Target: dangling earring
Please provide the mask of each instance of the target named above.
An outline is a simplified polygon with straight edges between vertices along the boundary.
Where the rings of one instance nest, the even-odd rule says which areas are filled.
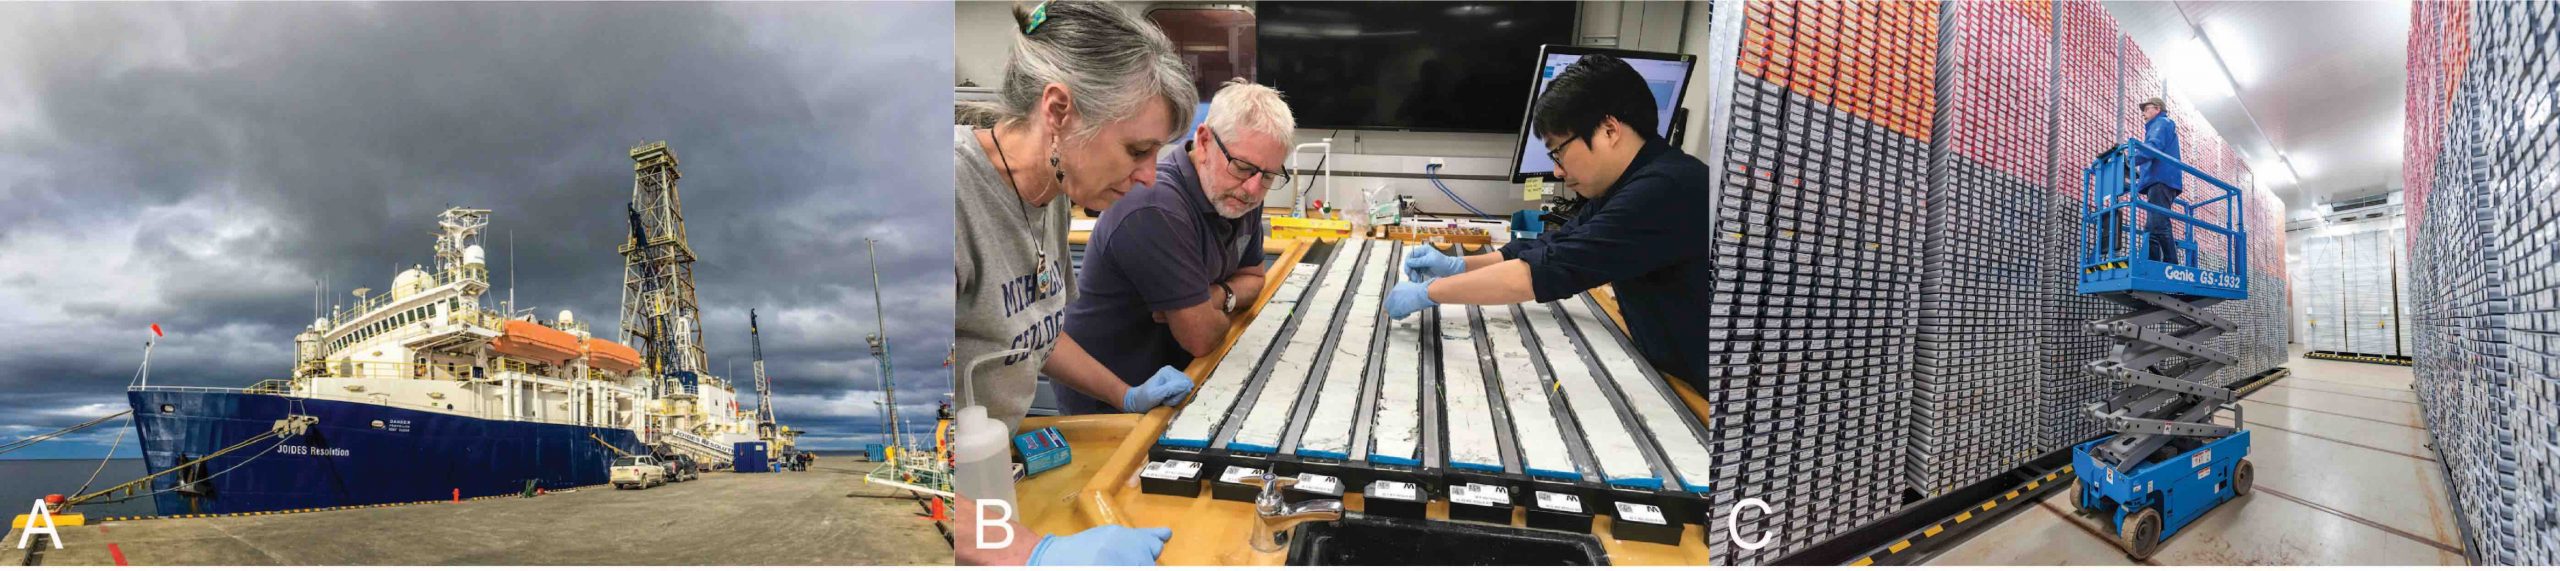
[[[1060,165],[1061,155],[1060,138],[1053,136],[1051,156],[1048,161],[1053,171],[1053,177],[1056,190],[1063,191],[1063,183],[1065,175]]]
[[[1060,165],[1060,155],[1058,151],[1054,149],[1048,160],[1049,165],[1053,170],[1053,176],[1056,182],[1063,184],[1064,173]]]

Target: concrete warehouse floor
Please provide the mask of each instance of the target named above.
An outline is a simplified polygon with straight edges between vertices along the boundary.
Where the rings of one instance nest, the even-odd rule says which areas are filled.
[[[45,551],[42,565],[112,565],[111,544],[135,565],[950,565],[952,550],[908,493],[861,481],[873,463],[823,459],[808,471],[767,474],[707,473],[699,480],[644,490],[621,490],[598,486],[539,496],[296,514],[119,522],[65,529],[65,549]],[[20,559],[15,552],[0,560],[15,566]]]
[[[2447,487],[2428,440],[2407,367],[2306,359],[2297,345],[2287,366],[2292,375],[2244,399],[2242,404],[2253,439],[2250,456],[2257,473],[2254,493],[2217,508],[2167,542],[2146,565],[2464,565],[2461,539]],[[1933,565],[2126,565],[2130,557],[2112,545],[2111,535],[2099,519],[2072,515],[2071,489],[2064,489],[1927,562]]]

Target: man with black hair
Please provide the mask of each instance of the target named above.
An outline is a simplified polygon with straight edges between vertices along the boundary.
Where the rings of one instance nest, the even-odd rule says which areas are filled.
[[[1639,352],[1661,371],[1694,383],[1703,381],[1708,370],[1706,350],[1713,230],[1709,185],[1714,171],[1699,160],[1677,150],[1658,134],[1659,117],[1654,96],[1641,76],[1623,60],[1604,54],[1587,55],[1561,71],[1533,105],[1531,125],[1556,165],[1554,176],[1587,202],[1566,225],[1551,228],[1534,240],[1517,240],[1492,253],[1457,257],[1429,248],[1412,248],[1404,265],[1413,281],[1395,286],[1386,302],[1391,317],[1400,319],[1437,304],[1495,305],[1566,299],[1601,284],[1612,284],[1626,327]]]

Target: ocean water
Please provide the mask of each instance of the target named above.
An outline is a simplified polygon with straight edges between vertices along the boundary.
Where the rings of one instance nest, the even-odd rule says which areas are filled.
[[[37,500],[48,494],[73,495],[100,465],[99,460],[0,460],[0,512],[12,517],[25,514]],[[137,458],[109,460],[90,488],[94,491],[140,478],[148,474],[144,461]],[[117,503],[88,503],[75,507],[73,511],[92,517],[155,515],[156,510],[150,498],[145,497]]]

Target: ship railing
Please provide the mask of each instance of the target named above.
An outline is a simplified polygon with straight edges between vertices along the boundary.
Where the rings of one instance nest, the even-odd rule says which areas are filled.
[[[296,395],[298,390],[292,380],[280,379],[266,379],[246,387],[210,387],[163,385],[137,386],[128,386],[127,390],[136,390],[191,393],[243,394]]]
[[[358,299],[353,305],[337,311],[332,314],[329,323],[334,324],[346,324],[355,319],[376,308],[390,303],[394,297],[391,291],[384,291],[383,293]]]
[[[413,362],[347,360],[324,361],[321,367],[322,377],[360,379],[469,381],[469,365],[438,363],[421,364]]]
[[[865,480],[872,483],[947,497],[953,496],[951,473],[947,466],[938,469],[925,466],[912,466],[901,463],[883,463],[865,475]]]
[[[343,324],[372,310],[394,302],[394,292],[386,290],[379,295],[373,295],[357,300],[355,304],[337,311],[331,315],[331,323]],[[486,268],[466,268],[451,271],[439,270],[432,273],[436,278],[438,286],[464,281],[476,281],[484,284],[488,283],[488,272]]]
[[[501,357],[495,360],[496,370],[503,373],[516,373],[549,378],[550,366],[505,357]]]
[[[453,283],[463,281],[475,281],[488,284],[488,271],[485,267],[476,267],[465,266],[453,271],[438,271],[439,283]]]
[[[724,447],[706,438],[681,430],[673,430],[662,433],[673,440],[698,447],[708,452],[719,454],[733,454],[734,450],[729,447]]]
[[[453,321],[460,324],[468,325],[503,332],[506,319],[504,315],[494,311],[482,309],[457,313],[452,315]]]
[[[677,439],[709,448],[718,449],[717,445],[708,439],[685,431],[671,431],[666,434]]]
[[[443,405],[434,405],[393,399],[391,393],[377,392],[366,392],[350,394],[313,394],[309,398],[331,401],[364,403],[393,408],[430,412],[478,418],[489,418],[484,411],[474,409],[466,410],[459,407],[449,408]]]
[[[133,391],[150,391],[192,393],[214,393],[247,394],[252,393],[252,387],[212,387],[159,385],[146,386],[136,385],[129,385],[126,390]]]

